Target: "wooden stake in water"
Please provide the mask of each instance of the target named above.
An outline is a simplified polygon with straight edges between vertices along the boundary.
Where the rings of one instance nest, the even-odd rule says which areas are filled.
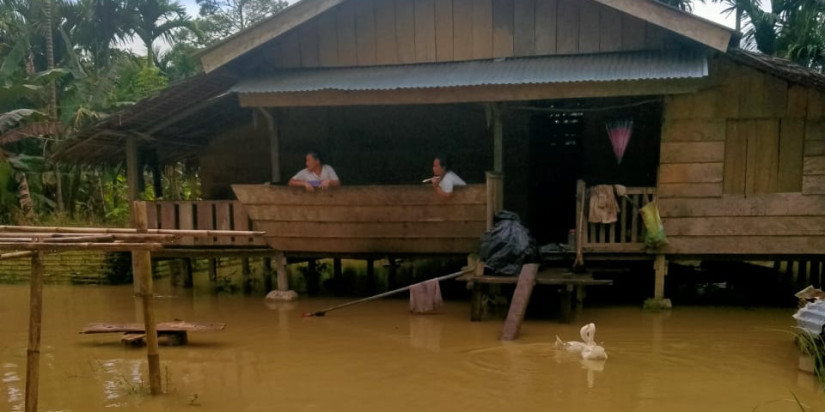
[[[35,252],[31,258],[30,301],[30,313],[28,337],[26,386],[25,407],[25,412],[36,412],[38,407],[39,369],[40,346],[41,336],[43,274],[44,270],[42,260],[43,252]]]
[[[132,252],[133,264],[133,274],[139,281],[145,329],[150,389],[152,395],[162,394],[160,364],[158,346],[158,340],[153,305],[153,288],[151,262],[151,253],[147,250],[136,250]],[[135,227],[140,231],[145,231],[148,225],[146,217],[146,202],[135,202],[133,207]]]

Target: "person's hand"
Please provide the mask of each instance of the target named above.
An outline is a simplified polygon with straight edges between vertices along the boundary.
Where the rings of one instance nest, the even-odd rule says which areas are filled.
[[[320,188],[324,190],[326,190],[330,187],[331,183],[331,180],[322,180],[320,184]]]
[[[309,181],[305,181],[307,182],[304,182],[304,186],[307,191],[311,192],[315,190],[315,189]]]
[[[433,186],[434,187],[438,187],[442,177],[436,176],[432,178],[431,182]]]

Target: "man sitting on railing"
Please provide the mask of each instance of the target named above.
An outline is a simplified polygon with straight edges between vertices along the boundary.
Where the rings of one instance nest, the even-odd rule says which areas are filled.
[[[445,199],[451,197],[455,186],[464,186],[467,184],[461,178],[450,169],[451,163],[447,156],[439,155],[433,160],[433,171],[434,177],[430,180],[438,196]]]
[[[313,191],[318,188],[325,190],[331,187],[340,187],[340,181],[334,169],[329,165],[323,164],[321,156],[318,151],[309,151],[306,156],[306,168],[302,170],[290,179],[288,185],[294,187],[303,187],[308,191]]]

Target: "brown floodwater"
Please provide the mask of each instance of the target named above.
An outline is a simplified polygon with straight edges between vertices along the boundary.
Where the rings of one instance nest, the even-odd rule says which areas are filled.
[[[135,321],[137,312],[130,287],[45,286],[40,411],[275,411],[458,411],[537,410],[578,411],[799,411],[793,396],[814,410],[825,410],[825,399],[812,377],[797,370],[798,352],[792,344],[790,309],[678,308],[669,313],[652,314],[628,307],[586,309],[572,326],[548,320],[527,321],[520,340],[506,344],[497,340],[502,321],[468,322],[468,303],[448,301],[441,315],[410,316],[406,300],[379,301],[337,311],[323,318],[300,318],[300,314],[343,301],[306,299],[294,305],[267,305],[260,297],[193,295],[191,291],[165,289],[157,300],[157,320],[180,319],[228,323],[225,332],[192,334],[188,346],[160,347],[165,396],[147,396],[144,349],[122,347],[118,335],[78,335],[81,326],[90,321]],[[0,285],[0,411],[23,411],[28,287]],[[610,358],[605,362],[584,363],[574,355],[554,350],[554,335],[577,340],[580,324],[593,321],[597,326],[596,340],[604,345]]]

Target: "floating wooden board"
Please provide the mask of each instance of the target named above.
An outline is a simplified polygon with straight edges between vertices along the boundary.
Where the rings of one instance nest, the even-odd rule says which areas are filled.
[[[156,328],[159,333],[172,332],[215,332],[225,330],[226,323],[211,323],[174,321],[172,322],[164,322],[156,324]],[[118,333],[140,333],[145,332],[144,324],[140,323],[89,323],[82,329],[81,334]]]

